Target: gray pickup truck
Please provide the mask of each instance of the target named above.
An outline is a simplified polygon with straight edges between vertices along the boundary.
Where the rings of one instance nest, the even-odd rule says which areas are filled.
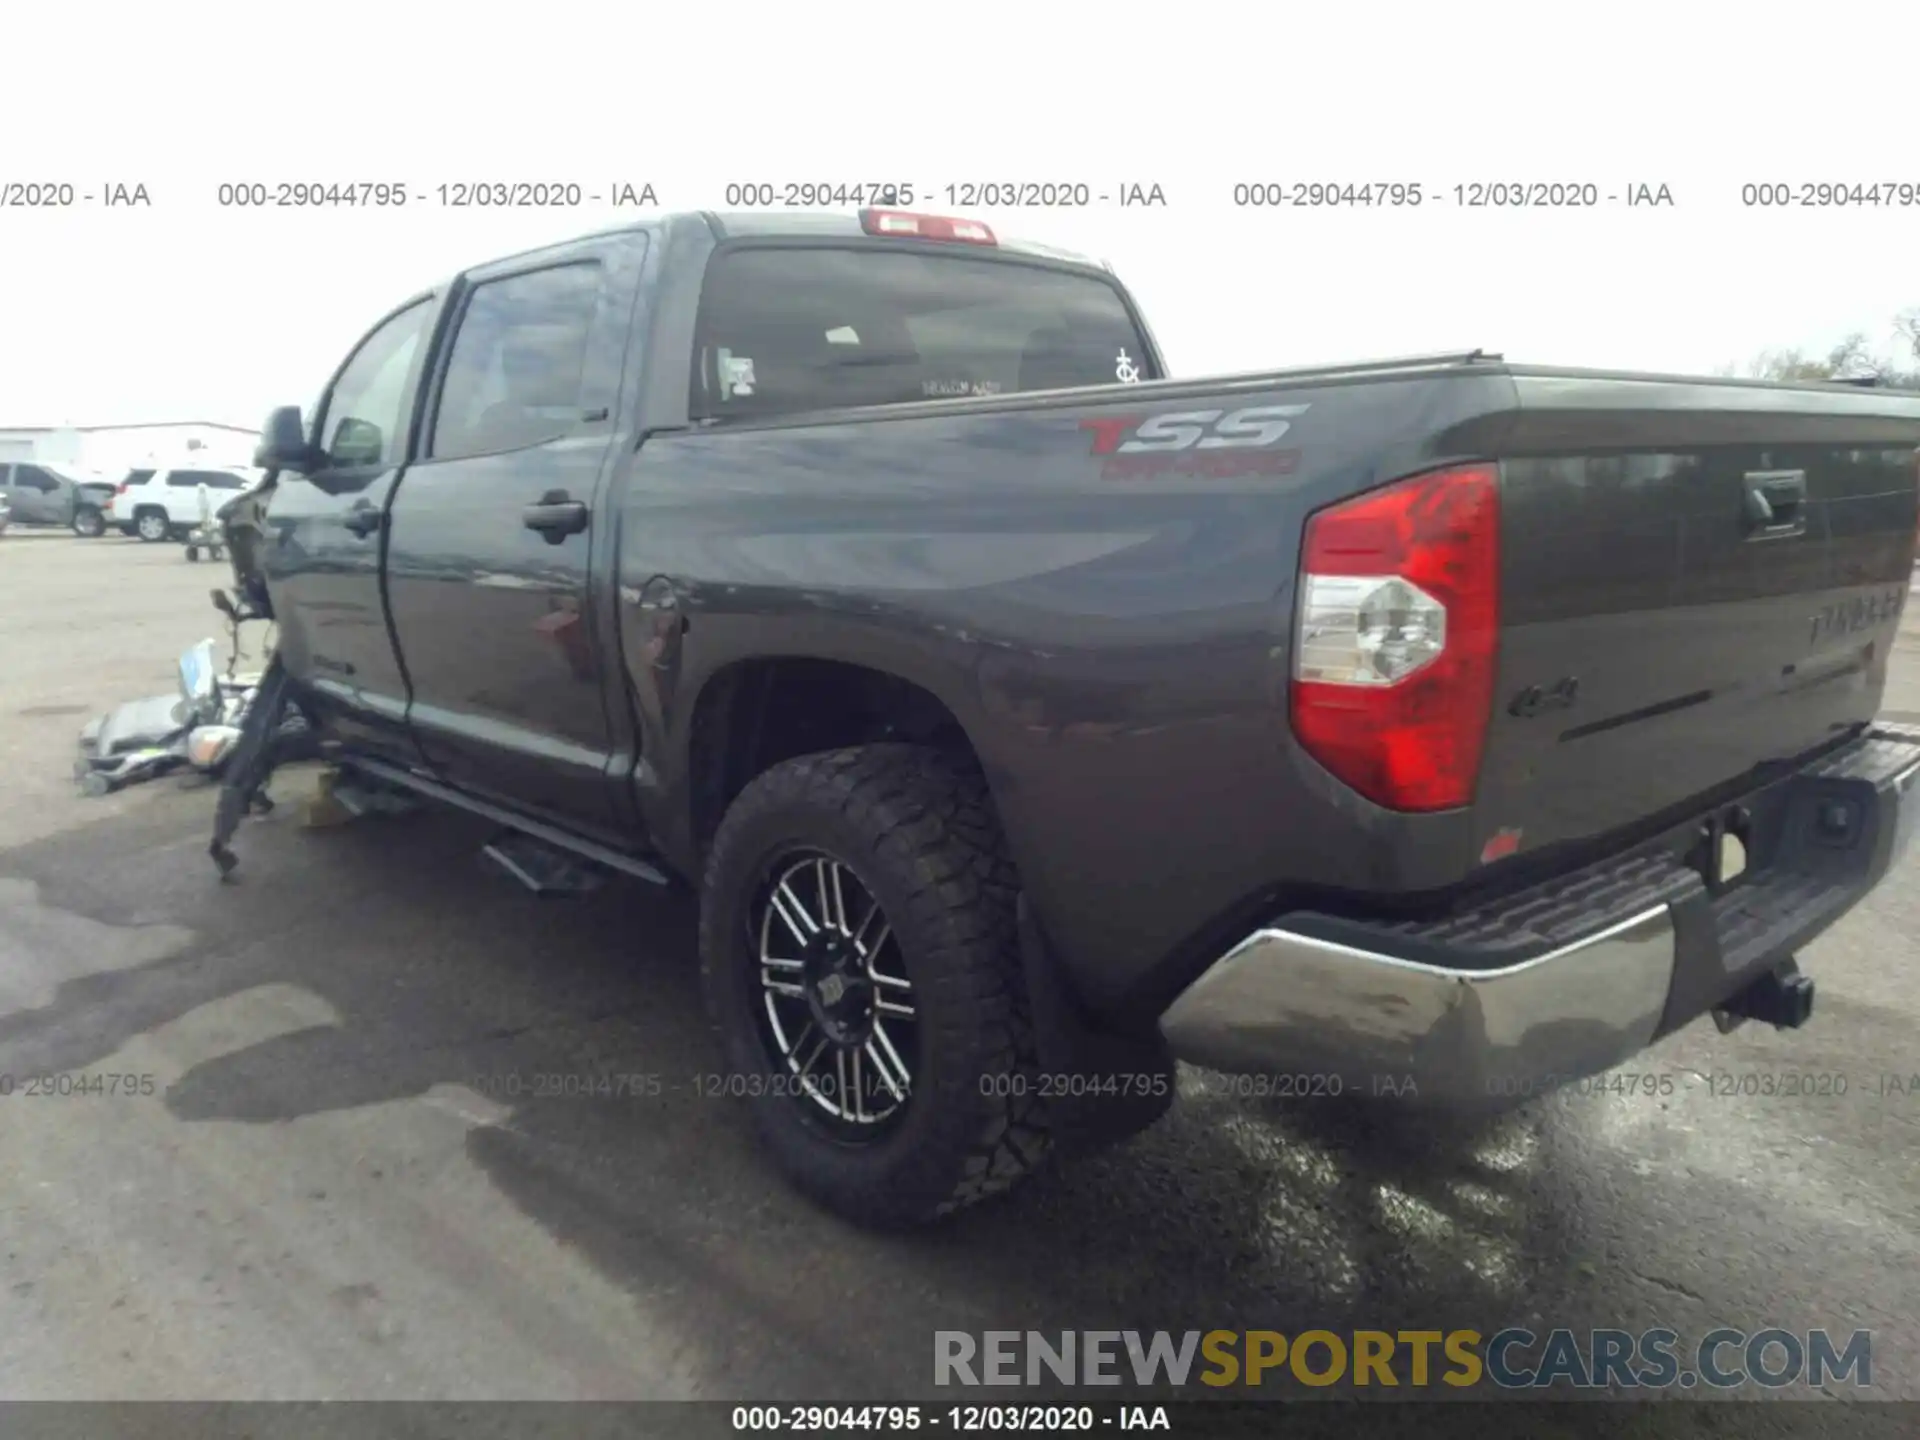
[[[106,529],[104,516],[116,488],[113,483],[56,465],[29,463],[0,464],[0,500],[5,502],[12,525],[67,528],[83,537],[98,538]]]
[[[1814,993],[1794,954],[1871,889],[1912,834],[1920,734],[1875,720],[1915,554],[1920,395],[1537,368],[1473,353],[1192,381],[1171,380],[1135,302],[1107,268],[945,218],[872,209],[857,216],[675,215],[470,269],[393,310],[342,363],[314,416],[275,411],[258,458],[277,478],[227,509],[243,608],[278,620],[279,654],[226,788],[216,859],[267,766],[279,707],[296,702],[350,780],[464,807],[499,824],[515,870],[541,889],[610,870],[697,890],[704,985],[720,1045],[772,1153],[801,1188],[863,1223],[920,1223],[1008,1187],[1053,1149],[1110,1142],[1152,1122],[1173,1098],[1174,1058],[1270,1079],[1263,1092],[1484,1110],[1605,1070],[1697,1017],[1803,1024]]]

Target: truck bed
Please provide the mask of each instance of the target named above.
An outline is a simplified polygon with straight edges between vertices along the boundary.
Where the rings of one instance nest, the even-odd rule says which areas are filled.
[[[1549,868],[1589,864],[1672,822],[1674,816],[1861,730],[1877,710],[1915,546],[1920,394],[1519,366],[1479,351],[1360,364],[840,411],[648,440],[632,483],[619,564],[623,576],[689,569],[706,639],[682,684],[768,645],[818,653],[823,628],[857,617],[865,657],[881,655],[952,708],[988,767],[1027,885],[1096,999],[1151,1011],[1253,917],[1282,904],[1438,915]],[[1398,478],[1474,461],[1499,468],[1501,578],[1497,685],[1473,802],[1436,813],[1402,814],[1371,803],[1300,751],[1287,723],[1302,535],[1310,515]],[[1304,406],[1277,446],[1101,455],[1102,437],[1155,418],[1206,416]],[[1756,539],[1745,516],[1751,475],[1801,474],[1797,525]],[[801,613],[774,613],[773,595],[806,594]]]

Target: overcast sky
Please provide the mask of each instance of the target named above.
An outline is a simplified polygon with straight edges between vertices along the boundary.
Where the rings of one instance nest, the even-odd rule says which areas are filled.
[[[0,210],[0,426],[202,419],[252,424],[274,403],[310,403],[341,355],[385,308],[462,265],[626,219],[605,204],[520,212],[438,208],[435,186],[492,179],[578,182],[586,195],[651,182],[665,209],[721,207],[728,181],[902,181],[935,190],[976,179],[1086,181],[1094,194],[1159,184],[1165,209],[965,210],[1013,234],[1106,257],[1136,289],[1178,375],[1477,347],[1540,363],[1706,372],[1776,346],[1824,347],[1856,328],[1882,339],[1895,312],[1920,303],[1920,202],[1893,208],[1748,208],[1743,183],[1900,182],[1920,201],[1920,129],[1907,72],[1920,37],[1920,3],[1773,8],[1749,3],[1355,5],[1050,3],[693,5],[656,19],[644,5],[418,8],[350,1],[278,10],[175,2],[146,9],[15,8],[8,21],[10,123],[0,133],[0,180],[67,182],[98,198],[113,181],[147,186],[149,209]],[[419,199],[395,211],[221,209],[222,181],[404,182]],[[1419,182],[1430,200],[1415,210],[1236,209],[1236,182]],[[1452,187],[1498,181],[1594,184],[1598,208],[1554,211],[1462,208]],[[1627,208],[1624,194],[1637,184],[1669,187],[1672,207]]]

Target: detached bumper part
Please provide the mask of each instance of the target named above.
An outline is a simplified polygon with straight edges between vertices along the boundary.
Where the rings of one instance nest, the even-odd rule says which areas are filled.
[[[1178,1058],[1231,1073],[1287,1073],[1300,1093],[1389,1096],[1450,1110],[1499,1109],[1617,1065],[1710,1010],[1743,1010],[1773,982],[1796,989],[1784,963],[1875,886],[1920,829],[1920,729],[1881,725],[1825,758],[1738,801],[1767,839],[1771,864],[1721,891],[1685,862],[1699,824],[1693,821],[1640,848],[1473,911],[1430,922],[1366,925],[1309,914],[1286,915],[1242,941],[1184,990],[1161,1017],[1161,1031]],[[1780,1024],[1805,1019],[1803,1007],[1789,1005],[1761,1016]],[[1853,818],[1846,828],[1833,823],[1837,805]]]

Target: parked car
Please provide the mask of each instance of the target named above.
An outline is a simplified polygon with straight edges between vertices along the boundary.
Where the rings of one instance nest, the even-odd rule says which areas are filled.
[[[23,526],[60,526],[86,537],[97,537],[105,531],[104,510],[116,487],[109,481],[63,466],[44,463],[0,463],[0,488],[8,500],[12,522]]]
[[[1007,243],[976,223],[872,210],[858,216],[676,215],[467,270],[381,319],[338,369],[311,425],[291,406],[269,418],[258,459],[279,478],[233,507],[240,584],[278,619],[280,671],[353,780],[463,807],[507,828],[515,869],[541,888],[566,888],[584,864],[694,888],[705,998],[724,1053],[711,1094],[745,1096],[764,1142],[799,1187],[863,1223],[921,1223],[1008,1188],[1054,1148],[1112,1140],[1154,1120],[1171,1100],[1174,1057],[1262,1079],[1260,1094],[1362,1097],[1479,1114],[1609,1068],[1695,1018],[1801,1025],[1814,995],[1793,956],[1880,882],[1915,830],[1920,731],[1876,720],[1915,550],[1920,397],[1850,388],[1539,369],[1482,352],[1173,382],[1129,292],[1103,266]]]
[[[150,542],[185,539],[200,520],[199,487],[204,484],[217,493],[217,501],[221,502],[259,482],[259,473],[247,469],[220,467],[137,469],[129,470],[113,496],[108,517],[123,533]]]

